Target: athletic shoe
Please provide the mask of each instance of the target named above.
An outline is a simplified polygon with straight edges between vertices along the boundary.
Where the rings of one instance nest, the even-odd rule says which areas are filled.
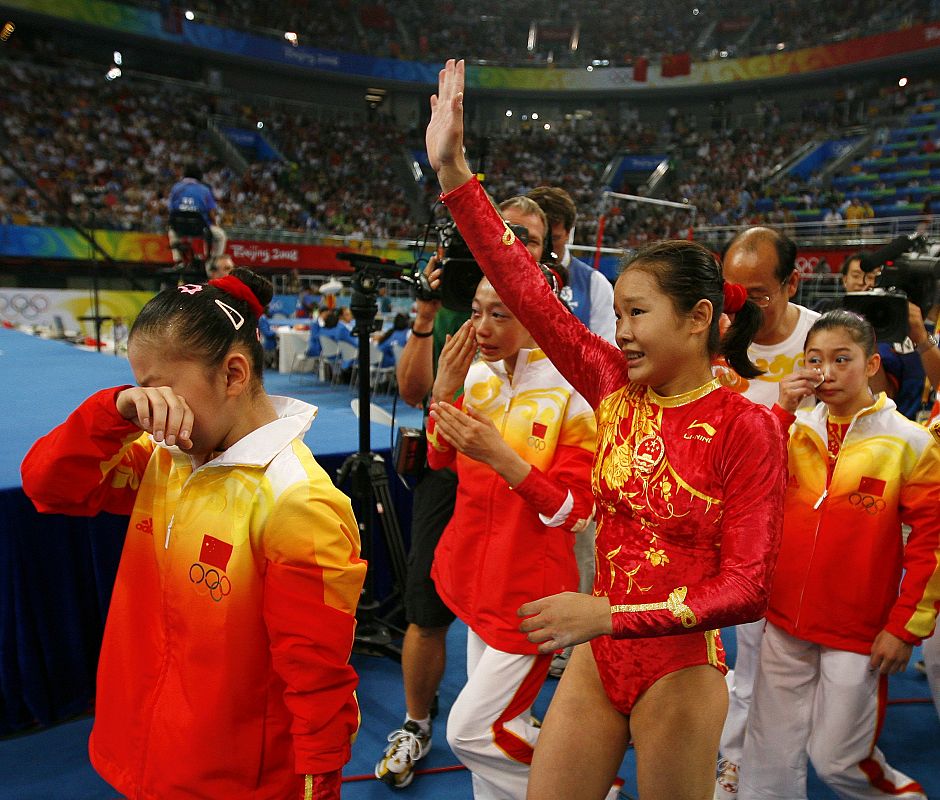
[[[614,781],[608,793],[605,797],[605,800],[619,800],[621,797],[621,790],[624,785],[625,781],[618,777]]]
[[[415,764],[429,752],[432,742],[430,728],[426,735],[415,721],[408,720],[398,729],[389,734],[387,738],[389,743],[385,750],[384,756],[376,765],[374,774],[376,778],[394,788],[404,788],[411,784],[414,777]]]
[[[720,759],[718,763],[718,772],[714,797],[717,800],[726,800],[737,797],[738,789],[738,775],[739,767],[736,763],[732,762],[727,759]]]
[[[560,678],[566,667],[571,654],[572,648],[568,647],[555,655],[552,660],[549,669],[549,676],[555,678]]]

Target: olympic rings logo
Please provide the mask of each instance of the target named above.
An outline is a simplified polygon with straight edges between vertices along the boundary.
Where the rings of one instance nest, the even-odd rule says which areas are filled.
[[[34,295],[30,296],[19,293],[8,296],[0,294],[0,313],[4,313],[9,310],[25,319],[35,319],[44,313],[49,309],[49,299],[44,295]]]
[[[529,436],[527,442],[528,446],[533,448],[538,451],[544,451],[547,446],[545,441],[534,436]]]
[[[211,599],[216,602],[221,602],[222,599],[230,594],[231,590],[231,583],[227,576],[221,574],[215,569],[206,570],[201,563],[196,562],[191,565],[189,572],[189,577],[192,583],[197,585],[203,583],[208,588]]]
[[[877,498],[870,495],[863,495],[857,492],[850,495],[849,499],[850,504],[862,510],[871,515],[878,513],[885,510],[886,506],[884,502],[881,498]]]

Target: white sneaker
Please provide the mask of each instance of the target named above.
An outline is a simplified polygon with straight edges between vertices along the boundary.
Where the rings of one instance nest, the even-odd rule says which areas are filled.
[[[714,796],[715,800],[730,800],[737,797],[738,790],[739,770],[739,765],[727,759],[720,759],[718,763],[718,771]]]
[[[429,752],[432,742],[430,729],[426,735],[416,722],[409,720],[400,728],[389,734],[387,738],[389,743],[382,758],[376,765],[374,774],[377,779],[395,788],[405,788],[413,781],[415,764]]]

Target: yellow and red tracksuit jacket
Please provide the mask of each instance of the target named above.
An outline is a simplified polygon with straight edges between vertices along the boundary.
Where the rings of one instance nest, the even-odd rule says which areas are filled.
[[[901,415],[883,393],[873,405],[859,412],[850,422],[829,479],[826,423],[829,409],[822,403],[809,411],[798,411],[795,418],[777,407],[773,411],[786,422],[793,420],[788,449],[789,480],[785,499],[784,530],[766,618],[795,637],[837,649],[866,654],[882,629],[915,646],[933,632],[940,599],[940,444],[931,432]],[[901,522],[912,527],[905,546],[902,537]]]
[[[93,394],[65,422],[35,444],[22,463],[23,489],[41,512],[88,516],[104,511],[131,515],[107,620],[98,669],[96,717],[89,747],[92,764],[109,783],[133,800],[165,800],[178,797],[275,799],[312,795],[313,775],[336,772],[348,761],[359,720],[355,672],[348,662],[354,637],[355,612],[367,565],[361,560],[357,525],[347,498],[334,487],[301,439],[317,412],[313,406],[287,398],[271,398],[280,416],[197,469],[184,451],[159,445],[116,412],[115,399],[123,387]]]
[[[506,653],[533,654],[538,650],[518,629],[517,609],[525,602],[563,591],[577,591],[578,573],[573,551],[575,533],[586,526],[594,511],[590,479],[596,428],[592,409],[538,349],[519,351],[511,382],[502,363],[475,362],[469,370],[461,400],[492,421],[508,445],[533,467],[526,478],[514,489],[489,466],[458,453],[436,430],[432,419],[428,426],[428,457],[431,468],[457,467],[458,483],[455,511],[436,548],[432,576],[442,600],[490,646]]]

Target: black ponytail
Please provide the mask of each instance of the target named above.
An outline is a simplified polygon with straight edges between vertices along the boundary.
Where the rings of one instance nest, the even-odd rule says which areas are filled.
[[[177,357],[198,359],[208,367],[218,366],[234,346],[241,346],[249,357],[254,375],[261,383],[263,374],[264,353],[258,334],[258,317],[255,304],[209,284],[190,284],[163,290],[148,302],[137,317],[129,336],[129,341],[136,339],[158,340]],[[269,281],[248,269],[237,267],[230,274],[245,285],[263,309],[273,299],[273,286]]]
[[[748,299],[743,306],[735,315],[731,326],[720,339],[719,352],[739,376],[749,379],[757,377],[764,372],[757,368],[750,359],[747,351],[763,320],[763,312],[757,304]]]

